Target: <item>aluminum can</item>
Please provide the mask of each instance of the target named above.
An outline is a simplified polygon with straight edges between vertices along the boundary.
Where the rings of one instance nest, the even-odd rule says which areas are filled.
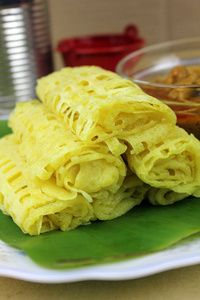
[[[2,1],[0,0],[0,117],[1,119],[8,115],[12,110],[17,102],[22,101],[26,101],[30,99],[36,98],[35,90],[37,78],[44,76],[52,72],[53,68],[51,43],[49,26],[48,5],[47,1],[43,0],[6,0]]]

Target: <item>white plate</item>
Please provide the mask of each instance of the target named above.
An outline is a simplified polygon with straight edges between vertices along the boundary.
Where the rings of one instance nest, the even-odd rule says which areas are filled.
[[[119,280],[134,279],[147,276],[168,270],[198,264],[200,263],[200,238],[169,249],[153,254],[138,258],[116,263],[103,264],[99,265],[60,271],[43,268],[36,264],[23,252],[11,247],[0,241],[0,275],[2,276],[19,279],[27,281],[42,283],[62,283],[89,280]]]

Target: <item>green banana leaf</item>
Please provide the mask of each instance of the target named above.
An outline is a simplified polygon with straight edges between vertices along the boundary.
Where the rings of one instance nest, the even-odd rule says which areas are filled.
[[[2,137],[7,134],[11,133],[11,129],[8,127],[7,120],[0,120],[0,137]]]
[[[36,263],[44,267],[55,269],[62,269],[78,267],[85,265],[96,264],[115,261],[136,257],[165,249],[183,240],[200,232],[200,199],[191,197],[166,207],[157,206],[153,206],[145,202],[141,205],[133,209],[123,216],[113,220],[107,221],[96,221],[89,225],[81,226],[71,231],[66,232],[56,231],[42,234],[38,236],[30,236],[22,233],[21,229],[12,221],[11,217],[7,216],[0,212],[0,239],[4,242],[23,251]],[[0,121],[0,132],[2,136],[10,132],[5,121]]]

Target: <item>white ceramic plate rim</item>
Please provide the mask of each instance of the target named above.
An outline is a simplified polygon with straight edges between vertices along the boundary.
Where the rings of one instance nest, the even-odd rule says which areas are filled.
[[[21,251],[11,247],[0,241],[0,276],[18,279],[26,281],[41,283],[63,283],[90,280],[129,280],[144,277],[165,271],[183,267],[195,265],[200,263],[200,239],[198,239],[178,245],[160,252],[133,259],[129,259],[125,261],[91,266],[65,270],[53,270],[44,268],[34,263],[26,254]]]

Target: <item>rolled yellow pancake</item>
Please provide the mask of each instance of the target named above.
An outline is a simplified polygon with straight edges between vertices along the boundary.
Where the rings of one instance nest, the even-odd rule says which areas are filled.
[[[132,81],[125,79],[114,73],[95,66],[82,66],[84,67],[64,68],[38,80],[36,89],[39,99],[53,112],[62,118],[72,132],[73,132],[83,141],[96,143],[111,137],[116,137],[122,140],[125,136],[141,134],[146,135],[146,131],[152,129],[158,124],[163,125],[164,129],[162,135],[167,134],[176,123],[176,117],[173,111],[167,106],[156,99],[147,95],[136,85]]]
[[[117,193],[113,194],[106,191],[103,196],[98,194],[96,198],[94,194],[94,199],[93,203],[94,213],[97,218],[101,220],[106,220],[115,218],[121,216],[123,211],[124,213],[127,212],[135,206],[141,204],[146,195],[150,188],[150,187],[139,179],[135,174],[128,170],[127,175],[122,185]]]
[[[96,143],[89,146],[77,138],[56,115],[49,111],[50,110],[37,100],[33,100],[18,104],[10,116],[9,123],[13,131],[13,135],[18,141],[18,152],[21,158],[26,162],[26,166],[29,178],[41,193],[45,196],[58,201],[70,203],[72,211],[76,216],[76,207],[82,201],[83,207],[80,211],[85,211],[88,205],[93,212],[82,220],[78,215],[78,220],[71,225],[68,221],[68,217],[74,219],[74,215],[69,212],[61,211],[58,213],[52,213],[48,218],[56,228],[67,230],[96,219],[105,220],[116,218],[124,214],[136,205],[139,205],[144,198],[149,187],[144,183],[134,174],[127,167],[121,156],[116,156],[111,153],[109,149],[117,145],[121,149],[121,144],[112,138],[107,142]]]
[[[159,143],[149,143],[144,140],[142,140],[140,136],[131,136],[126,139],[128,147],[126,154],[128,164],[131,170],[136,173],[139,178],[151,186],[160,189],[160,188],[169,189],[180,194],[185,194],[189,195],[200,196],[200,141],[196,139],[193,135],[190,135],[176,125],[171,132],[163,139],[161,136]],[[153,131],[150,137],[151,137],[153,142]]]
[[[19,149],[20,145],[15,136],[12,134],[0,139],[0,209],[6,214],[10,215],[16,224],[21,228],[24,233],[28,233],[31,235],[37,235],[41,233],[57,229],[66,230],[73,229],[82,224],[86,224],[92,220],[95,220],[93,208],[91,204],[83,195],[74,193],[65,200],[59,200],[59,189],[57,190],[58,194],[58,198],[51,197],[42,192],[42,191],[38,185],[34,183],[30,175],[29,168],[27,162],[23,159],[19,153]]]
[[[55,185],[63,188],[68,192],[62,194],[65,199],[66,193],[77,192],[81,192],[90,202],[92,193],[97,193],[103,189],[107,190],[114,193],[119,189],[126,175],[127,168],[121,156],[116,156],[111,153],[105,143],[100,143],[89,146],[84,143],[80,140],[52,113],[41,103],[36,100],[18,103],[16,107],[10,116],[9,125],[20,142],[20,154],[25,157],[29,166],[32,179],[42,186],[43,191],[51,196],[54,194],[54,189],[51,187]]]
[[[156,205],[169,205],[182,200],[188,197],[189,195],[186,193],[178,193],[166,188],[156,188],[150,187],[146,196],[151,204]]]

